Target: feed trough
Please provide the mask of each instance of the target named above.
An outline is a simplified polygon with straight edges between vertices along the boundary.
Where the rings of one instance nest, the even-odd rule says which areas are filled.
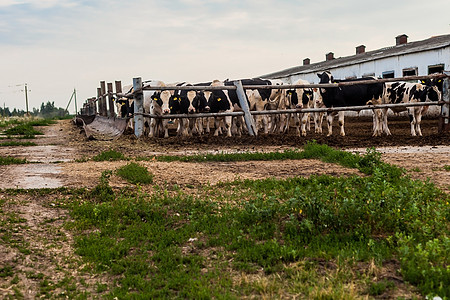
[[[84,130],[86,135],[88,139],[105,140],[112,140],[116,139],[122,135],[125,130],[127,126],[127,119],[118,118],[114,117],[105,117],[97,115],[92,118],[92,116],[77,116],[75,122],[78,125],[82,126]]]

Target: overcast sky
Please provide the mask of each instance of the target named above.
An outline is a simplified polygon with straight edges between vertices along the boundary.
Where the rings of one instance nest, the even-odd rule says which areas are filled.
[[[56,106],[65,108],[75,87],[77,91],[78,108],[87,98],[95,96],[100,81],[113,82],[120,79],[124,85],[131,84],[133,77],[140,77],[144,80],[157,79],[168,83],[182,81],[194,83],[228,78],[232,79],[249,78],[281,70],[302,64],[303,59],[309,57],[312,63],[323,61],[327,52],[334,52],[336,57],[354,55],[356,46],[364,44],[369,51],[395,44],[395,36],[406,33],[411,41],[422,40],[435,35],[448,34],[450,30],[450,0],[409,1],[385,0],[372,1],[352,0],[331,1],[275,0],[92,0],[0,0],[0,105],[12,108],[25,109],[24,82],[29,86],[29,109],[40,107],[41,102],[54,101]],[[74,108],[73,102],[69,109],[73,114]]]

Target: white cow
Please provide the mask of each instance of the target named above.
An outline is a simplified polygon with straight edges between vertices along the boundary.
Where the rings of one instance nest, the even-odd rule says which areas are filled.
[[[154,91],[156,92],[148,91],[144,91],[144,113],[160,116],[170,114],[169,101],[170,97],[173,92],[166,90],[163,91]],[[157,137],[164,132],[164,137],[168,137],[168,119],[160,119],[152,118],[149,122],[146,119],[149,125],[149,130],[148,137]],[[148,81],[144,83],[145,86],[158,87],[165,87],[166,85],[161,81]]]

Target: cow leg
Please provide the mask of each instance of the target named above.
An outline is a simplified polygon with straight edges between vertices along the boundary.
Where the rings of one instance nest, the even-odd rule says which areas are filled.
[[[334,113],[330,113],[327,117],[328,132],[327,136],[331,136],[332,134],[332,125],[335,114]]]
[[[416,132],[418,136],[422,136],[421,127],[421,126],[422,110],[421,108],[417,108],[415,111],[416,127]]]
[[[414,113],[414,109],[412,108],[408,108],[408,113],[410,121],[411,133],[412,136],[416,136],[415,126],[416,122],[415,114]]]
[[[322,125],[324,113],[315,112],[314,115],[314,119],[315,133],[321,134],[322,132]]]
[[[284,131],[287,125],[286,114],[280,114],[279,123],[278,122],[277,132],[280,134],[282,134]]]
[[[155,135],[156,120],[155,119],[151,119],[150,122],[149,127],[149,131],[148,136],[150,137],[154,137]]]
[[[381,115],[382,113],[380,109],[374,109],[373,111],[372,109],[373,115],[373,132],[372,136],[376,137],[377,136],[381,136],[382,134],[382,129],[380,126],[382,117]]]
[[[388,136],[392,134],[391,133],[388,127],[388,122],[387,118],[388,114],[388,109],[386,108],[382,110],[382,124],[383,130]]]
[[[220,135],[219,134],[221,120],[219,118],[215,117],[214,118],[215,131],[213,135],[216,136]]]
[[[161,123],[161,127],[164,131],[164,138],[168,138],[169,137],[168,130],[168,121],[167,119],[163,119]]]
[[[205,124],[205,132],[209,134],[210,132],[210,117],[206,117],[202,119],[202,122],[206,123]]]
[[[225,125],[227,132],[227,136],[230,137],[232,136],[231,130],[232,124],[232,116],[225,116]]]
[[[338,118],[340,129],[340,134],[341,136],[345,136],[344,126],[345,122],[344,124],[345,113],[344,111],[340,111],[339,113],[338,111]]]
[[[309,131],[311,130],[311,114],[309,113],[307,113],[307,119],[306,130]]]
[[[302,115],[301,124],[301,134],[302,136],[306,136],[306,129],[308,128],[308,130],[311,129],[307,127],[310,127],[309,123],[310,119],[309,113],[305,113]]]

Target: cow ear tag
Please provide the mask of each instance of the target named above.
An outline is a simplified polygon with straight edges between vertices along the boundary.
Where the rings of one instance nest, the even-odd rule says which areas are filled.
[[[159,100],[157,98],[153,98],[154,102],[155,101]]]
[[[218,98],[217,101],[221,101],[221,98]]]

